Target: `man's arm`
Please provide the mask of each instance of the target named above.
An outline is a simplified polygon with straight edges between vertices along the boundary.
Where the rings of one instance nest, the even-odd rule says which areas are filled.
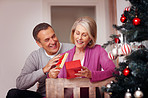
[[[27,59],[22,70],[21,69],[21,73],[16,80],[16,87],[19,89],[27,89],[33,86],[41,77],[45,76],[44,72],[43,71],[41,67],[39,70],[39,58],[37,54],[34,53],[36,52],[32,52]]]
[[[51,68],[56,65],[57,62],[55,61],[60,60],[58,59],[62,56],[60,55],[58,55],[49,60],[45,66],[45,67],[42,68],[41,62],[39,61],[44,61],[39,59],[44,59],[38,56],[41,56],[37,53],[35,52],[31,53],[29,57],[27,59],[23,68],[19,77],[17,78],[16,83],[17,88],[22,89],[27,89],[31,87],[42,78],[44,78],[42,77],[46,78],[46,73],[48,73]]]

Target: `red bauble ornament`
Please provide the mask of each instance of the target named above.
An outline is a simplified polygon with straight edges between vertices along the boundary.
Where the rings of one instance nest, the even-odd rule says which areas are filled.
[[[128,76],[130,73],[130,71],[128,67],[123,70],[123,74],[124,76]]]
[[[124,13],[120,19],[121,22],[124,23],[128,20],[127,19],[124,15]]]
[[[113,52],[111,50],[108,54],[109,59],[114,60],[118,57],[116,56],[115,56],[111,53]]]
[[[115,43],[120,43],[120,39],[118,38],[114,38]]]
[[[141,20],[140,19],[136,17],[136,18],[133,19],[133,25],[139,25]]]
[[[146,48],[144,45],[139,45],[138,48],[141,49]]]
[[[128,7],[127,8],[126,6],[125,11],[130,11],[130,6]]]
[[[130,54],[132,50],[130,46],[130,44],[129,46],[126,42],[125,44],[121,46],[121,50],[123,55],[129,55]]]

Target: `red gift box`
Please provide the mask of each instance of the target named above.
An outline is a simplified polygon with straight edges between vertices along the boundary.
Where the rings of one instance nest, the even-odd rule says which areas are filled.
[[[82,69],[80,60],[74,60],[76,61],[65,62],[66,69],[67,73],[67,79],[69,79],[77,77],[75,74],[76,73],[78,73],[78,71],[81,71],[81,67]]]

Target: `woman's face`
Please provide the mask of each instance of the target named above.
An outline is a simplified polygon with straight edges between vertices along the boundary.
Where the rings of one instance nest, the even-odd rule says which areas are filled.
[[[78,25],[77,24],[76,29],[74,33],[74,41],[77,48],[81,49],[85,49],[85,48],[91,39],[90,38],[88,34],[88,32],[82,25]]]

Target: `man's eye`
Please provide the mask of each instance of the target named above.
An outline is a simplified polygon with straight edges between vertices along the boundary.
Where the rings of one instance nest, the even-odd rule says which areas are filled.
[[[55,33],[51,38],[55,38],[56,37]]]
[[[45,42],[48,42],[49,40],[50,39],[45,39]]]

